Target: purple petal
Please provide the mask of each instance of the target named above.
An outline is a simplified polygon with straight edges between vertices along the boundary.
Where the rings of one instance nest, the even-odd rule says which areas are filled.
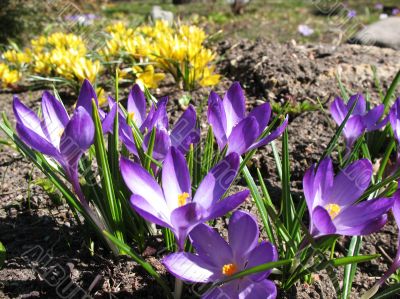
[[[351,117],[350,117],[346,123],[344,128],[343,131],[346,141],[346,147],[350,149],[356,140],[361,136],[365,129],[365,126],[363,122],[363,117],[360,115],[356,115]]]
[[[214,281],[214,273],[215,269],[205,262],[198,256],[190,253],[183,252],[171,254],[164,258],[162,262],[170,273],[182,280],[186,281],[195,282],[199,282],[203,283],[210,282]]]
[[[199,128],[196,128],[196,113],[192,105],[190,105],[178,120],[173,129],[170,135],[171,139],[171,144],[178,149],[184,154],[187,152],[191,144],[197,144],[200,140],[200,132]]]
[[[117,110],[117,106],[116,103],[110,105],[110,110],[105,117],[102,122],[102,123],[103,134],[112,133],[114,129],[114,122]],[[121,114],[118,116],[121,117]]]
[[[44,139],[47,140],[47,137],[43,130],[43,125],[41,121],[38,117],[32,110],[27,107],[19,100],[17,96],[14,96],[13,101],[13,109],[15,117],[18,123],[20,123],[21,127],[25,127],[27,129],[31,132],[35,132],[35,134]]]
[[[199,186],[194,197],[193,201],[201,205],[204,209],[208,209],[216,202],[222,197],[225,192],[230,186],[232,182],[236,176],[239,166],[239,156],[235,153],[231,153],[224,159],[211,169],[210,171],[202,181]]]
[[[229,238],[229,243],[232,249],[234,256],[235,260],[239,262],[245,260],[249,253],[257,246],[258,242],[259,234],[257,222],[255,218],[250,214],[246,212],[242,211],[236,211],[231,215],[229,222],[228,230]]]
[[[247,151],[248,149],[254,142],[257,138],[259,129],[256,119],[253,117],[246,117],[237,124],[233,129],[228,139],[228,147],[227,154],[234,152],[241,155]]]
[[[131,90],[128,97],[127,109],[128,113],[134,113],[134,120],[138,127],[142,127],[141,126],[145,120],[146,116],[146,100],[144,94],[140,88],[138,84],[135,84]]]
[[[153,199],[148,200],[138,195],[133,194],[130,199],[130,203],[134,210],[142,217],[148,221],[156,224],[161,226],[171,228],[170,220],[170,216],[168,212],[168,208],[166,206],[165,202],[163,203],[156,200],[151,200]]]
[[[357,234],[368,234],[373,232],[377,230],[375,221],[380,218],[392,208],[394,201],[392,198],[382,198],[365,201],[351,206],[344,209],[339,214],[333,221],[336,227],[338,233],[342,234],[347,235],[351,233],[351,235]],[[382,221],[377,221],[380,223]],[[354,233],[357,231],[359,233]]]
[[[63,105],[52,95],[48,91],[44,91],[42,98],[42,110],[44,122],[44,129],[52,143],[57,146],[60,141],[60,137],[64,130],[69,120],[69,117]]]
[[[211,92],[208,99],[208,121],[212,128],[220,150],[222,150],[227,143],[226,124],[226,117],[222,102],[218,95],[212,91]]]
[[[337,230],[337,234],[339,234],[347,236],[353,236],[368,235],[370,234],[378,231],[386,224],[387,220],[387,215],[385,214],[368,222],[361,223],[357,225],[350,227],[344,228],[344,227]]]
[[[317,171],[314,178],[314,187],[313,185],[314,192],[314,196],[312,204],[313,205],[308,208],[312,211],[317,205],[325,205],[324,201],[325,195],[331,188],[333,184],[334,179],[334,175],[332,162],[330,158],[326,158],[321,161],[318,167]],[[310,202],[311,205],[311,199]]]
[[[79,160],[84,151],[85,151],[93,144],[95,129],[94,124],[91,117],[87,111],[82,107],[77,107],[71,119],[68,123],[61,137],[60,144],[60,151],[65,160],[71,165],[75,165]]]
[[[362,195],[369,185],[373,171],[371,162],[367,159],[361,159],[352,163],[342,170],[340,172],[335,178],[332,186],[329,190],[324,198],[324,202],[323,205],[330,203],[334,203],[340,206],[344,206],[353,204],[358,198]]]
[[[191,202],[191,186],[189,170],[184,156],[176,149],[172,146],[165,159],[162,170],[162,183],[164,194],[165,199],[170,210],[174,210],[175,208],[179,207],[179,201],[178,199],[182,194],[187,193],[189,197],[187,198],[187,202]]]
[[[244,190],[242,191],[237,193],[223,199],[213,204],[210,208],[207,215],[206,220],[211,220],[225,215],[229,212],[233,210],[243,203],[249,195],[249,191],[248,190]]]
[[[44,138],[38,134],[36,132],[25,126],[21,123],[17,123],[16,126],[16,130],[18,134],[18,135],[23,142],[35,150],[49,156],[56,157],[60,156],[58,151],[53,145]]]
[[[132,129],[125,121],[121,121],[119,124],[120,129],[119,131],[121,140],[130,152],[132,153],[136,156],[138,156],[138,155],[132,131]]]
[[[160,99],[158,103],[157,104],[157,108],[154,114],[152,121],[152,126],[154,126],[157,128],[168,130],[169,126],[168,121],[167,110],[166,105],[167,107],[168,98],[164,97],[165,98]]]
[[[161,161],[165,158],[170,148],[171,144],[171,140],[169,135],[166,129],[160,128],[162,129],[156,128],[154,146],[152,155],[154,159]],[[147,151],[151,136],[151,130],[150,132],[146,134],[144,138],[143,148],[146,152]]]
[[[330,111],[333,118],[339,127],[341,125],[345,118],[348,112],[348,109],[343,100],[339,97],[337,97],[332,103],[330,107]]]
[[[262,242],[255,248],[250,252],[247,265],[246,267],[247,269],[263,264],[276,261],[278,260],[278,253],[275,247],[269,242]],[[270,274],[272,270],[268,270],[266,271],[254,274],[248,277],[254,281],[259,281],[266,278]]]
[[[219,287],[211,289],[204,294],[202,295],[201,299],[238,299],[238,292],[240,285],[239,280],[234,280],[234,281],[226,283]]]
[[[275,299],[277,295],[277,290],[276,285],[271,281],[266,279],[259,282],[257,282],[249,283],[242,287],[242,289],[238,295],[238,299],[258,299],[262,298],[267,299]]]
[[[315,226],[319,233],[315,232],[311,232],[314,236],[329,235],[334,234],[336,233],[336,229],[327,210],[321,206],[317,206],[313,211],[312,216],[312,222]]]
[[[315,176],[315,165],[312,165],[306,172],[303,178],[303,189],[304,195],[307,205],[309,212],[311,213],[314,206],[314,200],[317,190],[314,186]]]
[[[347,108],[350,110],[356,100],[357,102],[357,103],[352,113],[352,115],[359,115],[363,116],[366,112],[366,102],[362,94],[356,94],[351,96],[347,104]]]
[[[278,128],[273,131],[267,136],[254,143],[249,149],[250,150],[266,145],[277,138],[283,133],[286,128],[288,124],[288,117],[287,115],[285,119],[282,123]]]
[[[400,229],[400,192],[398,191],[397,191],[394,196],[394,203],[392,211],[397,225]],[[399,241],[400,243],[400,238]]]
[[[179,207],[172,211],[171,216],[171,222],[174,234],[175,234],[178,247],[183,250],[185,241],[188,235],[193,228],[198,224],[202,222],[203,215],[204,211],[196,202],[191,202],[183,206]]]
[[[226,264],[231,264],[234,260],[232,250],[225,240],[221,237],[219,233],[212,228],[205,224],[199,224],[193,228],[189,236],[191,240],[193,246],[196,250],[196,252],[202,259],[215,268],[219,270],[219,274],[223,277],[222,271],[222,267]]]
[[[259,136],[264,130],[267,126],[269,122],[271,115],[271,107],[269,103],[265,103],[256,107],[249,113],[248,117],[254,117],[256,120],[258,125],[259,131],[257,135]]]
[[[77,107],[82,106],[92,117],[92,99],[94,99],[97,107],[98,107],[98,101],[96,93],[93,87],[90,82],[86,79],[85,79],[80,90],[76,106]]]
[[[231,86],[226,93],[222,102],[226,117],[226,134],[229,136],[234,126],[240,122],[244,118],[245,114],[245,99],[242,88],[238,82],[234,82]]]
[[[151,107],[149,112],[143,123],[140,127],[140,131],[143,133],[147,131],[150,131],[154,126],[155,120],[153,121],[156,110],[154,103]]]
[[[379,121],[383,114],[385,109],[383,104],[381,104],[376,107],[368,112],[363,118],[363,121],[367,131],[371,131],[378,130],[384,126],[385,126],[388,120],[387,118],[386,118],[380,122]]]
[[[142,167],[140,165],[122,157],[120,161],[120,167],[122,176],[127,186],[132,192],[134,194],[139,195],[144,198],[152,201],[161,208],[168,210],[161,188],[151,175]]]
[[[389,117],[390,122],[394,133],[394,135],[398,143],[400,142],[400,96],[399,99],[398,97],[390,110]]]

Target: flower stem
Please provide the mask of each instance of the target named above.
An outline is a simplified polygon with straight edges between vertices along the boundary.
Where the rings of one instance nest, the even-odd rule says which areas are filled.
[[[183,281],[177,278],[175,280],[174,298],[175,299],[180,299],[182,294],[183,285]]]

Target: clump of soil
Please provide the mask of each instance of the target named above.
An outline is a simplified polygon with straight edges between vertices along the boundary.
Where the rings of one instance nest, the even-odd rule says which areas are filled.
[[[95,254],[91,255],[87,241],[89,232],[75,222],[71,212],[65,204],[55,205],[44,191],[32,183],[41,176],[26,159],[9,147],[1,146],[0,151],[0,239],[7,248],[7,259],[4,267],[0,272],[0,298],[57,298],[61,289],[45,280],[58,268],[66,283],[71,283],[70,289],[86,293],[95,298],[163,298],[162,292],[156,283],[136,263],[125,257],[114,258],[97,243],[95,247]],[[240,81],[245,90],[249,108],[259,104],[264,98],[280,102],[309,100],[315,102],[319,97],[324,103],[339,93],[334,74],[339,69],[345,86],[354,91],[367,91],[377,99],[377,94],[369,64],[378,66],[378,75],[385,90],[400,66],[400,53],[392,50],[376,48],[364,48],[360,46],[344,45],[332,50],[329,46],[305,46],[273,44],[260,40],[254,42],[242,41],[238,42],[230,41],[220,44],[218,50],[223,58],[218,66],[219,71],[227,77],[214,89],[222,95],[233,81]],[[294,116],[290,116],[289,137],[291,160],[292,190],[296,201],[302,200],[302,177],[307,168],[318,160],[334,133],[335,127],[328,115],[322,111],[306,111]],[[353,298],[358,298],[362,292],[371,287],[387,268],[389,262],[386,256],[394,256],[396,245],[396,227],[391,221],[383,230],[364,239],[362,254],[385,253],[380,259],[371,263],[360,264],[353,287]],[[336,298],[336,294],[326,272],[315,274],[313,285],[299,283],[287,293],[280,292],[278,298]],[[273,200],[279,202],[281,194],[281,188],[270,145],[259,150],[252,160],[251,171],[259,167],[265,179]],[[155,92],[157,96],[170,95],[168,111],[173,121],[183,112],[177,100],[185,93],[168,81]],[[160,264],[162,240],[155,238],[149,241],[143,256],[173,285],[172,278]],[[40,102],[41,91],[20,93],[20,98],[30,107],[37,108]],[[202,88],[191,93],[194,105],[206,104],[210,88]],[[5,111],[12,118],[11,93],[0,93],[0,109]],[[35,248],[49,254],[43,261],[37,261],[28,254]],[[338,244],[338,255],[345,255],[349,238],[341,238]],[[255,205],[248,200],[241,208],[256,213]],[[226,219],[218,219],[217,227],[222,230],[226,229]],[[205,128],[207,122],[205,110],[203,110],[201,126]],[[244,188],[243,182],[238,182],[234,189]],[[281,147],[279,139],[276,144],[279,151]],[[127,87],[123,93],[129,92]]]

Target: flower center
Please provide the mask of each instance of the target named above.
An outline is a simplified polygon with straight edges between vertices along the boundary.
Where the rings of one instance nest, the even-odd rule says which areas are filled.
[[[59,129],[59,131],[57,133],[60,138],[64,132],[64,129]]]
[[[128,114],[128,118],[130,121],[134,121],[134,119],[135,113],[133,112],[129,112]]]
[[[187,200],[187,199],[189,196],[190,195],[186,192],[182,192],[184,193],[178,195],[178,206],[180,207],[186,204]]]
[[[325,206],[326,210],[327,210],[332,220],[333,220],[337,217],[341,210],[340,206],[336,204],[329,204]]]
[[[237,266],[235,264],[231,263],[232,264],[225,264],[222,268],[222,273],[227,276],[231,276],[235,273],[237,272]]]

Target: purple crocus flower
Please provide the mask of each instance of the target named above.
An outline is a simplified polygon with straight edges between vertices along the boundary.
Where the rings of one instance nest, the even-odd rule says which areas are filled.
[[[358,203],[356,201],[362,195],[369,185],[373,171],[371,162],[366,159],[361,159],[350,164],[334,176],[332,162],[329,158],[325,158],[320,164],[316,171],[313,165],[306,173],[303,179],[303,185],[304,193],[310,216],[310,232],[313,237],[336,234],[341,235],[364,235],[369,234],[378,230],[386,223],[387,217],[386,212],[393,206],[393,199],[389,198],[382,198],[369,200]]]
[[[394,136],[399,146],[400,142],[400,97],[398,97],[391,108],[390,107],[389,117],[390,123],[393,130]]]
[[[168,271],[178,278],[185,281],[205,283],[221,281],[240,271],[259,265],[271,262],[277,261],[278,255],[274,246],[269,242],[258,242],[259,234],[257,222],[251,214],[241,211],[235,211],[230,219],[228,231],[229,237],[229,244],[212,228],[204,224],[197,225],[191,232],[189,236],[193,246],[196,250],[197,254],[182,252],[168,255],[163,261]],[[201,297],[204,299],[225,298],[237,299],[242,298],[276,298],[277,292],[275,284],[266,278],[272,271],[268,270],[228,282],[217,288],[211,290]]]
[[[156,106],[153,104],[149,112],[146,115],[146,100],[144,94],[140,88],[139,85],[135,84],[129,94],[128,99],[127,108],[128,118],[135,122],[136,125],[144,136],[144,149],[146,150],[150,140],[151,132],[154,126],[156,131],[154,148],[153,153],[153,157],[157,160],[162,161],[167,154],[170,147],[173,146],[180,150],[184,155],[188,150],[191,144],[195,144],[199,142],[200,136],[199,128],[196,127],[196,112],[191,104],[176,122],[172,130],[169,130],[169,123],[166,108],[168,99],[165,97],[159,100]],[[127,120],[120,110],[119,117],[120,135],[122,141],[131,153],[137,155],[137,151],[132,132],[132,128],[128,125]],[[112,125],[116,110],[115,102],[109,98],[111,111],[110,113],[108,131],[112,131]]]
[[[399,15],[400,13],[400,9],[398,8],[394,8],[392,11],[392,15],[395,16]]]
[[[352,18],[356,17],[357,13],[355,10],[349,10],[347,14],[347,17],[351,19]]]
[[[384,112],[384,105],[381,104],[369,111],[366,110],[366,102],[364,98],[361,94],[356,94],[351,96],[347,104],[339,97],[334,100],[330,107],[330,111],[335,122],[340,126],[356,100],[357,102],[353,111],[345,125],[343,132],[345,139],[347,152],[349,153],[351,148],[356,140],[366,131],[368,132],[378,130],[385,126],[388,122],[388,118],[386,118],[381,121],[380,120]]]
[[[248,190],[239,192],[224,199],[220,200],[231,184],[237,173],[239,166],[239,156],[235,153],[230,154],[207,173],[193,197],[188,167],[182,153],[172,146],[165,159],[162,169],[162,189],[152,176],[143,168],[139,164],[132,162],[125,158],[121,158],[120,166],[123,179],[133,194],[130,200],[131,205],[142,217],[151,222],[171,229],[176,237],[178,246],[182,250],[186,238],[191,229],[198,224],[224,215],[242,203],[249,194]]]
[[[300,24],[298,27],[298,31],[301,35],[305,36],[309,36],[313,34],[314,32],[314,30],[310,27],[309,26],[304,24]]]
[[[62,103],[57,100],[52,94],[47,91],[44,92],[42,98],[42,109],[43,119],[40,119],[32,110],[27,107],[14,95],[13,108],[16,119],[16,129],[18,134],[22,141],[37,151],[54,158],[63,168],[74,189],[82,203],[87,203],[81,191],[78,176],[78,163],[83,153],[90,147],[93,142],[94,136],[94,124],[91,117],[92,98],[96,99],[96,95],[91,92],[92,88],[89,82],[85,81],[82,86],[76,108],[71,118],[69,116]]]
[[[374,7],[376,10],[383,10],[384,6],[383,4],[378,2],[378,3],[375,4]]]
[[[228,145],[227,154],[235,152],[241,155],[246,152],[265,145],[280,136],[286,128],[288,122],[287,118],[277,129],[264,138],[257,140],[268,125],[271,115],[271,107],[269,103],[265,103],[255,108],[245,117],[245,99],[242,88],[238,82],[234,82],[226,93],[223,100],[214,92],[210,93],[208,101],[208,120],[212,128],[220,150]]]

